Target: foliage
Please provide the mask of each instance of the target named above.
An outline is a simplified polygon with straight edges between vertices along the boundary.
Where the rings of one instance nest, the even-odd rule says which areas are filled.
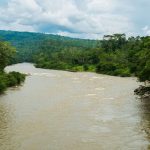
[[[25,77],[26,76],[17,72],[13,72],[9,73],[8,74],[4,72],[4,68],[10,63],[12,59],[14,54],[15,54],[15,48],[12,47],[9,43],[0,41],[0,93],[1,93],[8,87],[14,86],[20,84],[23,80],[24,82]]]
[[[21,81],[22,83],[25,79],[25,75],[17,72],[11,72],[7,74],[3,72],[1,72],[0,75],[0,93],[1,93],[8,87],[16,86],[17,85],[21,84]]]
[[[2,73],[0,73],[0,93],[2,93],[7,87],[7,83],[6,76]]]
[[[15,59],[14,58],[13,63],[24,62],[32,62],[33,60],[33,55],[42,50],[43,51],[47,50],[52,51],[59,51],[69,47],[74,47],[91,48],[95,47],[98,43],[98,41],[96,40],[90,40],[78,39],[60,36],[58,35],[47,34],[39,33],[24,32],[10,31],[6,31],[0,30],[0,38],[1,40],[10,42],[13,46],[15,46],[17,51]]]
[[[7,84],[9,87],[21,84],[21,81],[22,83],[25,79],[25,75],[18,72],[13,72],[15,71],[11,72],[8,74],[7,75]]]
[[[150,36],[144,37],[132,37],[126,38],[125,34],[121,34],[107,35],[104,36],[103,40],[89,40],[77,39],[66,37],[59,36],[55,35],[35,33],[21,32],[4,31],[0,31],[0,35],[3,39],[7,40],[17,47],[17,53],[16,57],[12,62],[22,62],[27,61],[35,63],[36,67],[46,68],[51,69],[57,69],[73,71],[95,71],[98,73],[102,73],[111,75],[122,76],[137,76],[140,81],[150,80]]]
[[[12,47],[11,47],[9,43],[0,41],[0,71],[2,71],[6,66],[7,65],[8,65],[15,52],[15,49]]]

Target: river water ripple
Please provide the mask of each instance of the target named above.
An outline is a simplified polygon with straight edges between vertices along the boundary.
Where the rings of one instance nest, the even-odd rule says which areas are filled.
[[[25,83],[22,86],[11,88],[4,94],[0,96],[0,150],[147,150],[149,145],[149,135],[150,117],[148,108],[148,104],[136,98],[133,92],[139,85],[135,78],[128,78],[114,77],[105,75],[101,75],[93,73],[77,73],[61,71],[34,68],[33,64],[25,63],[6,67],[6,71],[17,71],[30,74],[26,79]]]

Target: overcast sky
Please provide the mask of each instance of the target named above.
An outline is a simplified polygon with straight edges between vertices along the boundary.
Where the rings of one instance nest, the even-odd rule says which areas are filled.
[[[25,31],[40,32],[57,34],[67,36],[83,38],[91,38],[97,39],[101,38],[104,34],[122,33],[126,33],[128,35],[150,35],[150,0],[0,0],[0,30],[10,30]]]

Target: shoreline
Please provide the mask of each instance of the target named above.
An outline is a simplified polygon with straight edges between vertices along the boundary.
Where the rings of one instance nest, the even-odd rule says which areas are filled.
[[[148,99],[150,100],[150,85],[146,86],[140,85],[141,86],[134,90],[134,92],[135,94],[140,96],[141,98]]]

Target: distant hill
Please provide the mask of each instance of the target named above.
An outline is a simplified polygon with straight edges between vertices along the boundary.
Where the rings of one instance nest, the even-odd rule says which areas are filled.
[[[59,50],[63,48],[70,47],[95,48],[98,43],[99,42],[95,40],[81,39],[66,37],[57,35],[40,33],[27,32],[9,31],[0,30],[0,40],[7,41],[11,43],[12,45],[16,47],[18,53],[17,54],[16,60],[17,62],[30,61],[32,60],[32,54],[36,53],[36,51],[38,51],[41,45],[46,42],[46,41],[51,42],[52,48],[51,46],[52,50],[55,46],[55,50]]]

